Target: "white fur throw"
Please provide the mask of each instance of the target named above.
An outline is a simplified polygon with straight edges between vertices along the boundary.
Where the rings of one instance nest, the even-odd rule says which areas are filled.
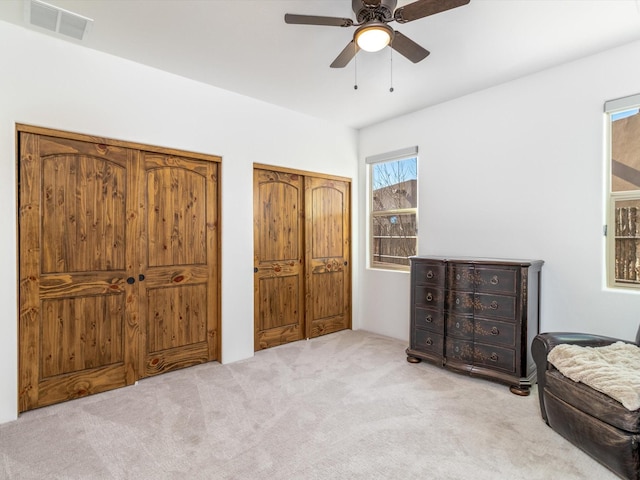
[[[575,345],[561,344],[552,349],[548,356],[548,360],[564,375],[574,381],[583,383],[607,395],[620,402],[628,410],[633,411],[640,408],[640,347],[635,345],[622,342],[617,342],[611,345],[600,347],[586,347]]]

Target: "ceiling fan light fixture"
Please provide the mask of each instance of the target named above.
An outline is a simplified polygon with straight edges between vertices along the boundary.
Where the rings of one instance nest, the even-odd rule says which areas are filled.
[[[390,27],[382,23],[375,22],[364,25],[357,30],[354,37],[356,43],[360,49],[370,52],[376,52],[386,47],[392,39],[393,31]]]

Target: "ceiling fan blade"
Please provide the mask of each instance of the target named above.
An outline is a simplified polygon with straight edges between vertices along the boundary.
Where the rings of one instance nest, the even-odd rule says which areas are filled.
[[[301,24],[310,25],[333,26],[348,27],[353,25],[353,20],[346,18],[329,17],[321,16],[305,15],[291,14],[287,13],[284,18],[286,24]]]
[[[431,53],[418,44],[401,33],[397,31],[395,31],[393,39],[390,46],[399,53],[401,54],[414,63],[418,63],[429,55]]]
[[[353,39],[343,50],[333,62],[330,66],[332,68],[343,68],[354,58],[356,54],[360,49],[357,45]]]
[[[462,6],[470,3],[470,0],[419,0],[399,8],[394,13],[394,19],[400,23],[405,23],[428,16]]]

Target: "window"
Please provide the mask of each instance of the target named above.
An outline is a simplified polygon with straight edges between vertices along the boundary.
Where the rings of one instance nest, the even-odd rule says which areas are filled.
[[[370,194],[370,267],[408,270],[410,256],[417,254],[417,146],[412,148],[366,158],[370,172],[369,190]]]
[[[640,102],[640,95],[606,102],[605,107],[609,129],[609,153],[608,157],[609,201],[607,212],[607,269],[609,286],[619,286],[640,288],[640,116],[639,112]]]

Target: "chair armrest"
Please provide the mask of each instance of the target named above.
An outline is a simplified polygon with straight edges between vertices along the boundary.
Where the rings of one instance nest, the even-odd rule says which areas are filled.
[[[545,353],[545,357],[551,350],[551,349],[560,344],[572,344],[576,345],[596,347],[609,345],[618,341],[628,342],[628,341],[616,338],[598,335],[582,333],[564,332],[539,333],[534,341],[540,341]]]

